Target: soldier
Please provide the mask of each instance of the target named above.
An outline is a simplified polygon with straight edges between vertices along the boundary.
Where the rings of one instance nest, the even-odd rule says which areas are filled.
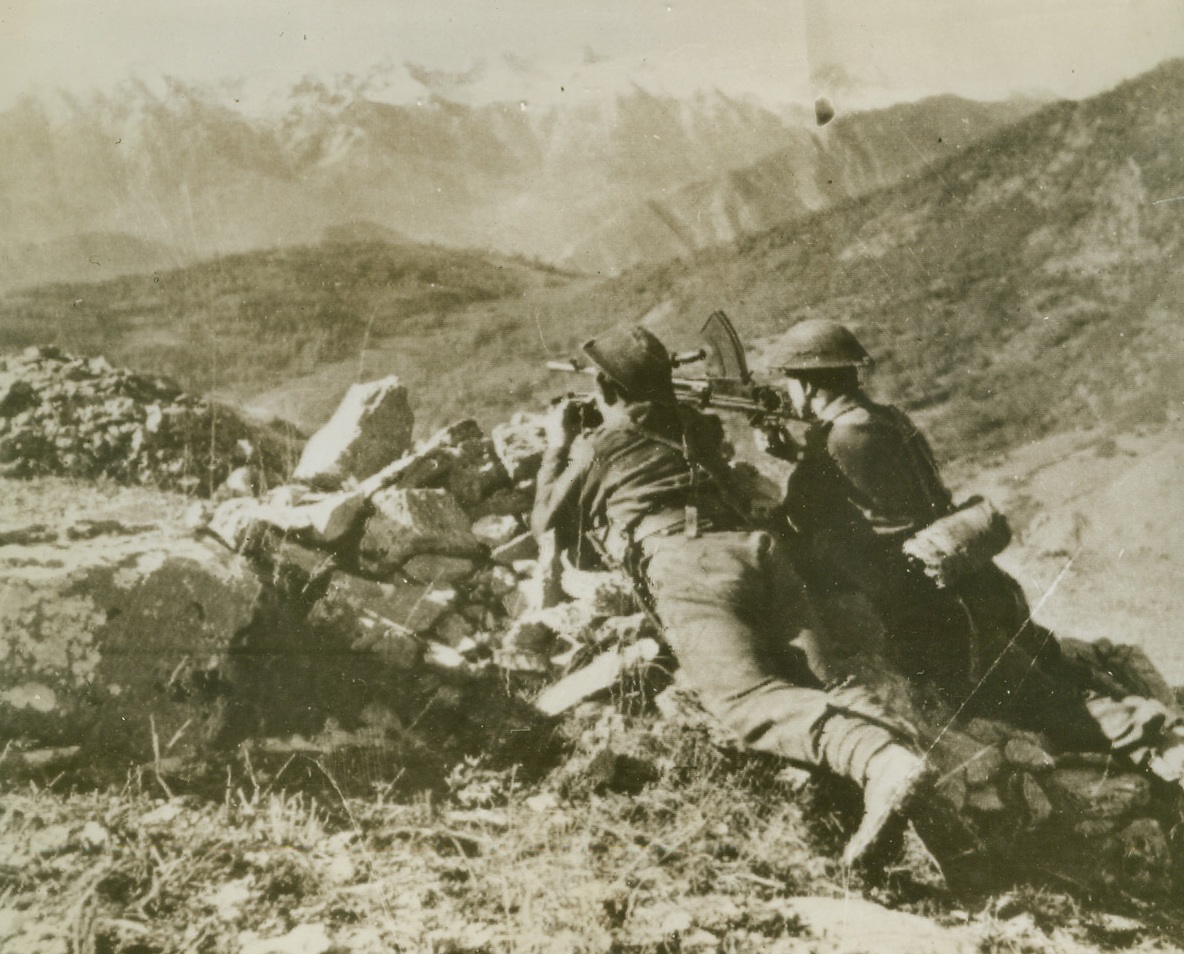
[[[1009,533],[999,536],[953,581],[942,581],[930,566],[912,556],[933,548],[925,533],[941,526],[959,526],[989,537],[990,521],[957,520],[974,510],[957,507],[941,477],[929,443],[904,411],[873,401],[861,387],[860,373],[872,360],[851,331],[834,321],[808,320],[795,326],[779,341],[778,364],[796,414],[813,424],[801,449],[780,428],[764,432],[762,442],[769,454],[795,462],[782,509],[808,557],[798,563],[813,593],[858,592],[872,605],[885,627],[885,654],[904,675],[929,685],[956,705],[965,703],[1047,733],[1064,748],[1126,751],[1148,759],[1153,738],[1175,718],[1152,700],[1117,700],[1097,691],[1096,675],[1068,662],[1053,635],[1035,623],[1021,587],[990,558],[1007,544]]]
[[[585,344],[582,349],[599,371],[596,400],[604,422],[597,429],[579,435],[579,408],[570,402],[552,413],[532,521],[536,535],[555,529],[561,546],[574,545],[583,534],[598,534],[603,550],[632,573],[661,622],[681,669],[703,704],[752,749],[773,753],[808,767],[828,769],[863,786],[865,815],[843,854],[846,864],[867,862],[904,827],[903,813],[922,790],[927,774],[906,733],[869,694],[849,684],[828,691],[827,648],[801,582],[776,538],[751,528],[742,503],[735,497],[722,449],[723,433],[718,419],[678,405],[672,388],[670,355],[659,340],[642,327],[615,330]]]

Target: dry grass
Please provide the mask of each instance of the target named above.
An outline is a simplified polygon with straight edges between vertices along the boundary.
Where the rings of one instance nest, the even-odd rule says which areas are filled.
[[[74,954],[153,954],[176,951],[524,952],[841,951],[841,938],[814,937],[794,909],[794,897],[868,894],[889,907],[926,915],[987,951],[1092,951],[1157,943],[1144,932],[1127,937],[1065,898],[1045,892],[1011,895],[969,908],[948,895],[923,855],[912,853],[877,886],[845,880],[835,860],[851,817],[834,808],[836,792],[784,779],[772,761],[720,752],[700,730],[676,728],[648,713],[625,715],[616,707],[588,706],[564,725],[571,755],[563,768],[538,782],[523,783],[514,767],[495,769],[476,759],[458,765],[444,795],[393,796],[397,786],[378,783],[366,798],[345,798],[330,785],[320,798],[261,785],[248,770],[232,773],[221,801],[182,795],[162,798],[152,777],[135,777],[120,791],[59,794],[52,787],[11,790],[0,797],[0,945],[5,951]],[[594,770],[595,757],[607,748],[650,765],[656,778],[631,794],[617,790]]]

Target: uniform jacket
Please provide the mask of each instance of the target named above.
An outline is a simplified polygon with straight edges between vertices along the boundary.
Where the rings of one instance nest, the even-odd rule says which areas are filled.
[[[681,528],[687,505],[694,505],[704,526],[738,526],[737,503],[725,461],[722,423],[719,419],[676,404],[642,403],[625,407],[594,431],[577,437],[566,451],[548,449],[540,469],[532,526],[536,534],[555,528],[563,546],[575,543],[580,533],[595,527],[607,529],[618,542],[627,542],[647,518],[665,515],[668,529]]]
[[[838,397],[821,411],[820,421],[808,439],[803,458],[788,481],[785,507],[788,518],[803,532],[869,530],[882,542],[896,545],[953,509],[952,496],[941,479],[930,445],[906,414],[895,408],[874,402],[861,392]]]

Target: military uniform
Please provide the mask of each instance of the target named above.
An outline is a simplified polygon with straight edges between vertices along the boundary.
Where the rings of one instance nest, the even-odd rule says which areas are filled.
[[[1161,730],[1179,724],[1179,717],[1158,703],[1140,697],[1108,698],[1122,689],[1103,674],[1067,660],[1053,634],[1034,622],[1020,585],[990,560],[990,544],[970,538],[984,547],[939,586],[931,576],[944,577],[944,567],[924,566],[908,554],[935,554],[936,529],[960,517],[942,480],[928,443],[903,411],[871,401],[859,386],[858,371],[872,360],[850,330],[835,322],[815,318],[793,326],[780,340],[782,372],[787,376],[792,400],[815,423],[788,486],[783,509],[807,558],[799,563],[811,589],[830,605],[841,604],[844,593],[857,593],[869,602],[885,628],[883,649],[905,675],[927,682],[963,710],[995,715],[1044,732],[1065,748],[1126,751],[1136,759],[1151,758],[1158,744],[1176,745]],[[1184,774],[1184,759],[1180,764],[1157,772],[1171,781]],[[772,439],[768,450],[781,456],[785,446]]]
[[[778,540],[751,527],[732,493],[721,447],[722,431],[719,421],[670,401],[631,403],[596,430],[576,438],[569,448],[551,448],[543,459],[533,520],[536,533],[555,528],[562,544],[575,545],[583,533],[603,534],[607,550],[633,570],[647,591],[682,670],[706,707],[751,748],[779,755],[803,765],[824,767],[863,784],[870,759],[905,736],[902,730],[869,694],[851,686],[826,691],[831,677],[826,644],[802,584]]]
[[[846,588],[861,593],[872,604],[885,626],[885,653],[903,674],[929,685],[957,705],[970,698],[970,708],[1051,732],[1067,747],[1105,748],[1105,740],[1086,710],[1083,679],[1062,656],[1054,636],[1031,620],[1029,607],[1018,583],[988,560],[954,587],[941,589],[901,549],[907,539],[955,509],[952,495],[942,481],[929,443],[903,411],[874,402],[859,390],[838,395],[816,409],[817,422],[788,484],[783,509],[801,535],[808,560],[802,565],[811,585],[823,592]]]
[[[938,591],[918,568],[907,563],[900,548],[907,538],[953,509],[952,496],[941,481],[928,443],[902,412],[869,401],[862,393],[842,395],[820,409],[800,460],[789,479],[783,508],[789,521],[800,532],[808,558],[798,563],[814,591],[830,596],[845,590],[864,594],[886,626],[887,654],[902,673],[952,691],[964,690],[971,676],[969,630],[964,610],[954,595]]]

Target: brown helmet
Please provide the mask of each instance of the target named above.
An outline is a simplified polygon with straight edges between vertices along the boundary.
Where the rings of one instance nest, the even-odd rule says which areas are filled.
[[[627,326],[614,329],[584,343],[581,348],[596,367],[631,398],[644,399],[666,395],[672,392],[672,361],[668,350],[656,336],[641,326]]]
[[[821,319],[810,319],[794,325],[776,344],[774,366],[786,373],[797,371],[864,367],[873,363],[870,356],[850,330],[837,322]]]

